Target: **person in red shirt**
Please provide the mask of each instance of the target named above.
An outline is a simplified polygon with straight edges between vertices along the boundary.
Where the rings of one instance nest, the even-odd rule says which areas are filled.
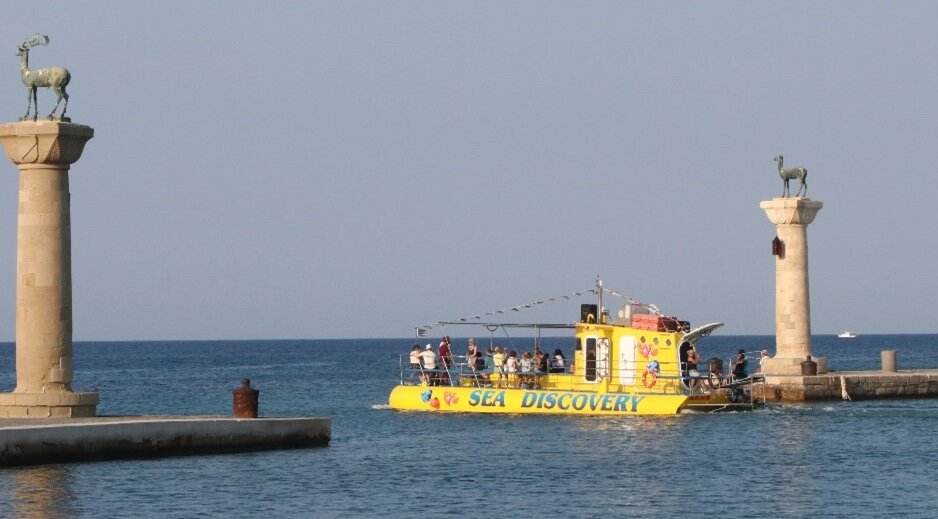
[[[441,362],[443,368],[448,368],[452,365],[450,337],[448,336],[444,336],[438,348],[438,352]]]
[[[450,385],[450,380],[448,374],[448,369],[452,366],[451,349],[450,340],[449,336],[444,336],[442,341],[439,345],[438,349],[438,353],[440,361],[440,367],[445,371],[438,375],[438,380],[440,385]]]

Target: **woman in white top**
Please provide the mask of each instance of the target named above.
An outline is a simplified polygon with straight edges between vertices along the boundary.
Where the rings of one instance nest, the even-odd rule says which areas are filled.
[[[425,350],[419,354],[423,362],[423,368],[426,370],[436,370],[436,363],[437,355],[433,350],[431,345],[427,343]],[[436,373],[425,373],[423,376],[427,384],[432,386],[437,385],[438,378]]]
[[[515,351],[510,351],[505,362],[505,367],[508,374],[508,381],[509,385],[512,377],[518,373],[520,363]],[[519,388],[519,380],[515,376],[515,388]]]
[[[427,344],[425,349],[420,355],[423,361],[423,365],[424,369],[436,369],[436,363],[437,355],[433,350],[431,345]]]

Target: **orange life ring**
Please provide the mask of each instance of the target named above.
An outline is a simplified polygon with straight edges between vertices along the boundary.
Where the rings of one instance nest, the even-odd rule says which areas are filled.
[[[651,388],[655,386],[658,378],[658,374],[654,370],[648,369],[643,373],[642,377],[642,381],[643,385],[647,388]]]

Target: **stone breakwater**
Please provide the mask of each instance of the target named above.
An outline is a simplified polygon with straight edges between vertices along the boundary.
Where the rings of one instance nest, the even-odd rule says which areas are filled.
[[[767,377],[764,388],[766,401],[799,401],[840,400],[844,399],[844,392],[852,400],[860,400],[886,398],[903,398],[938,397],[938,370],[933,369],[925,370],[908,370],[896,372],[870,371],[830,372],[815,376]]]
[[[331,420],[324,418],[268,418],[246,419],[205,416],[163,416],[159,417],[103,417],[60,419],[0,419],[0,467],[5,466],[87,460],[153,457],[161,456],[311,447],[328,445],[331,438]]]

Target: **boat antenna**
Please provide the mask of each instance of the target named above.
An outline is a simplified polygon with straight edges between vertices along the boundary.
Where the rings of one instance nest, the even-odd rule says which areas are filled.
[[[494,348],[494,333],[499,327],[500,326],[490,325],[486,325],[486,327],[490,333],[490,343],[489,350],[493,350]]]
[[[602,318],[603,306],[603,284],[602,280],[597,273],[596,280],[596,291],[598,295],[598,299],[599,307],[597,311],[597,322],[600,322]]]

